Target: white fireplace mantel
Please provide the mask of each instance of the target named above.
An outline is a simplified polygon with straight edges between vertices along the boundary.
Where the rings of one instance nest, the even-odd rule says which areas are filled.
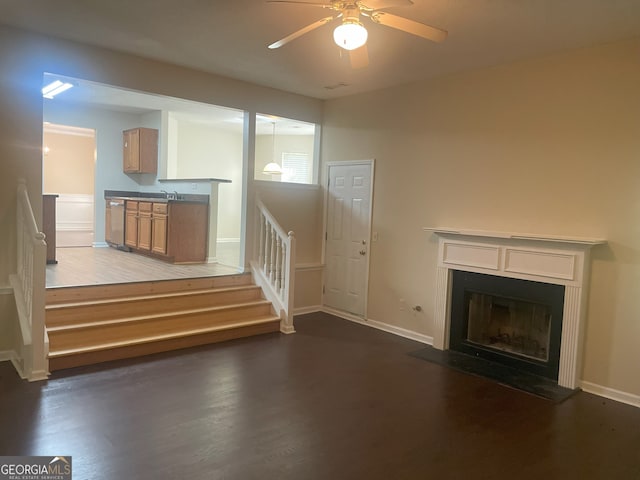
[[[424,230],[438,235],[439,246],[438,251],[435,310],[434,315],[434,347],[444,350],[449,348],[451,269],[564,285],[565,291],[558,385],[573,389],[579,386],[580,378],[590,261],[590,248],[607,243],[604,239],[576,238],[530,234],[425,227]]]

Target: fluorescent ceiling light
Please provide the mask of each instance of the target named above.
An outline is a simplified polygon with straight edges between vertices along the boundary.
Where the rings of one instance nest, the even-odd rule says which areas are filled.
[[[57,95],[73,87],[73,84],[67,82],[63,82],[59,80],[56,80],[42,88],[42,93],[44,98],[53,99]]]

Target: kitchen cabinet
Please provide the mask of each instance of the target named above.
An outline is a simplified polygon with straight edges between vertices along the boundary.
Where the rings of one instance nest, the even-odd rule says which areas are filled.
[[[126,245],[132,248],[137,248],[138,242],[138,201],[126,201],[125,230],[125,245]]]
[[[155,254],[166,255],[167,253],[167,245],[168,205],[160,203],[153,203],[152,230],[152,236],[151,249]]]
[[[140,128],[127,130],[123,132],[123,169],[125,173],[157,173],[158,149],[158,129]]]
[[[148,251],[151,250],[152,224],[152,203],[148,202],[138,202],[138,229],[137,248]]]
[[[201,263],[206,261],[207,251],[208,221],[209,215],[208,210],[209,204],[199,202],[179,201],[157,202],[150,200],[126,200],[125,242],[134,252],[149,254],[157,258],[176,263]]]
[[[176,263],[201,263],[206,261],[207,253],[207,246],[209,211],[209,205],[204,203],[179,202],[169,202],[167,230],[167,255]]]

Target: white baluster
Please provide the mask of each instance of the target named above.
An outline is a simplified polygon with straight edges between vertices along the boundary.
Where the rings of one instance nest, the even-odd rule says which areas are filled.
[[[276,250],[275,283],[275,289],[278,294],[282,293],[281,292],[282,264],[281,262],[282,248],[282,238],[278,234],[276,244]]]
[[[276,231],[272,228],[271,232],[270,253],[270,261],[269,280],[272,285],[274,284],[275,264],[275,257],[276,235]]]
[[[280,296],[284,301],[285,295],[285,286],[287,274],[286,268],[287,246],[286,241],[283,241],[282,244],[281,268],[280,289]]]
[[[259,266],[264,264],[264,239],[265,223],[266,219],[262,214],[262,212],[258,211],[259,225],[259,241],[258,262]]]
[[[264,262],[263,269],[264,273],[268,276],[269,270],[269,259],[268,255],[269,247],[270,233],[271,227],[268,221],[265,216],[265,232],[264,255]]]

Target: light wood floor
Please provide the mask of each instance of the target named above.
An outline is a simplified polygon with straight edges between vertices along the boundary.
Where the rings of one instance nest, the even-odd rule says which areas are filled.
[[[113,248],[71,247],[67,248],[58,248],[56,252],[57,264],[46,266],[46,287],[54,287],[75,286],[162,280],[227,275],[240,272],[240,269],[219,264],[176,265],[146,257],[142,255],[120,251]]]

